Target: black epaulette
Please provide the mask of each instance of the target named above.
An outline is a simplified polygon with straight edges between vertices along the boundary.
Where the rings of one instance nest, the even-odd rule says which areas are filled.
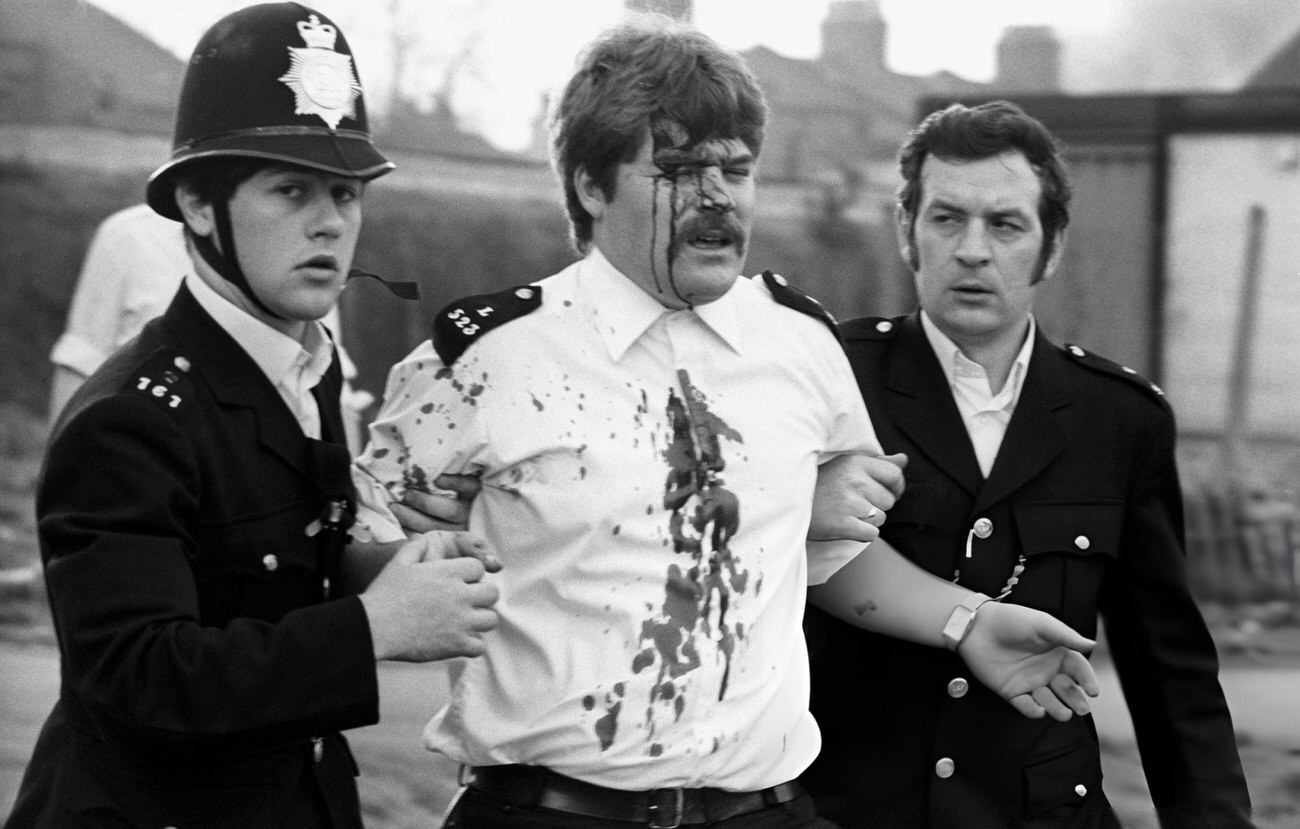
[[[189,358],[171,349],[164,348],[156,351],[136,367],[134,371],[127,374],[121,388],[122,392],[139,394],[156,400],[158,404],[166,409],[179,412],[184,409],[194,387],[190,373],[194,369]]]
[[[845,340],[885,340],[893,337],[900,328],[899,320],[880,317],[865,317],[848,321],[840,326]]]
[[[1143,389],[1154,397],[1166,408],[1170,408],[1164,392],[1159,386],[1138,374],[1136,370],[1087,351],[1078,345],[1066,344],[1062,349],[1072,358],[1075,363],[1103,374],[1120,378]]]
[[[764,282],[776,301],[785,306],[820,320],[828,326],[838,342],[843,342],[838,324],[833,316],[818,300],[790,285],[784,277],[769,270],[762,273]]]
[[[524,316],[540,307],[542,300],[542,288],[535,285],[523,285],[495,293],[472,296],[455,301],[444,307],[438,314],[433,324],[432,343],[445,365],[452,366],[470,345],[485,333],[513,320]]]

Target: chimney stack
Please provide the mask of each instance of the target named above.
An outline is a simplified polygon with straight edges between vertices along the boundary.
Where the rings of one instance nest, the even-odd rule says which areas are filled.
[[[876,76],[884,69],[887,24],[880,12],[878,0],[832,0],[822,27],[822,60],[830,69],[844,76],[860,79]]]
[[[693,14],[692,0],[624,0],[625,10],[633,12],[657,12],[682,21],[691,22]]]
[[[1015,26],[1006,28],[997,48],[997,77],[994,84],[1000,91],[1015,92],[1060,92],[1060,61],[1061,45],[1051,26],[1035,26]]]

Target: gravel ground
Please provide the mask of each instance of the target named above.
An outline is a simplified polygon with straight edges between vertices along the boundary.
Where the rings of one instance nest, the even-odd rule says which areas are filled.
[[[1300,627],[1255,632],[1248,647],[1225,644],[1222,678],[1237,724],[1241,751],[1260,829],[1297,829],[1300,825],[1300,721],[1294,716],[1296,688],[1300,688],[1300,649],[1289,649],[1300,642]],[[422,748],[419,737],[423,725],[446,695],[446,677],[437,666],[387,664],[380,668],[382,723],[349,734],[362,771],[361,794],[369,829],[425,829],[434,826],[455,790],[456,766]],[[0,816],[8,813],[35,736],[58,690],[57,651],[40,635],[14,636],[11,626],[8,636],[0,636]],[[1096,659],[1104,690],[1095,710],[1103,745],[1107,792],[1128,829],[1156,829],[1127,715],[1113,674],[1103,651]]]

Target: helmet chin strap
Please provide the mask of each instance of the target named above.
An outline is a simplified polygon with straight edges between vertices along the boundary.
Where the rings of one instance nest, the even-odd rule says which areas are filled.
[[[204,261],[219,275],[235,287],[258,308],[275,319],[287,319],[272,310],[258,298],[238,264],[234,239],[231,227],[228,202],[221,199],[214,199],[213,206],[215,231],[221,242],[221,249],[217,248],[210,236],[198,236],[185,224],[185,232]],[[374,273],[352,268],[346,279],[369,278],[376,280],[395,295],[403,299],[416,300],[420,298],[419,286],[417,282],[388,280]]]
[[[393,294],[403,299],[412,300],[420,300],[420,291],[418,282],[408,281],[394,281],[370,272],[354,268],[350,270],[347,279],[350,281],[357,278],[370,278],[377,281]]]
[[[186,224],[186,230],[200,255],[211,268],[248,298],[256,307],[273,318],[283,320],[287,318],[273,311],[256,295],[239,265],[230,220],[228,199],[217,198],[212,201],[215,230],[221,242],[221,249],[217,248],[210,236],[200,236],[192,232]]]

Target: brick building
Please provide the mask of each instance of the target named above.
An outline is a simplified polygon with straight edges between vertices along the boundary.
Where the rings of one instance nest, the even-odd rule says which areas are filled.
[[[991,84],[971,81],[945,71],[922,76],[898,73],[887,67],[888,24],[881,13],[878,0],[832,0],[822,27],[821,54],[810,60],[785,57],[762,45],[743,53],[762,84],[772,113],[764,156],[763,174],[766,179],[798,181],[843,175],[848,168],[892,183],[893,160],[904,135],[915,123],[919,100],[944,94],[962,98],[1002,92],[1057,92],[1061,47],[1050,27],[1010,27],[998,47],[998,76]]]

